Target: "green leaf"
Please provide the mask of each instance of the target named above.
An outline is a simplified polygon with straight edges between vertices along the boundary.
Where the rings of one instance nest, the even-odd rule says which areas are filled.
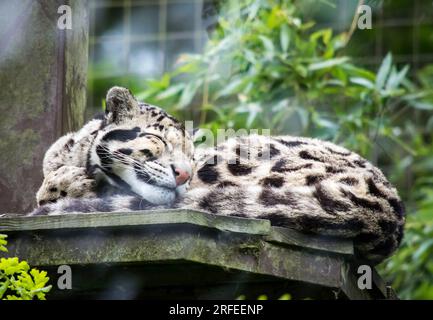
[[[274,53],[275,49],[274,50],[274,45],[271,39],[265,36],[261,35],[259,35],[259,39],[260,39],[266,51],[266,53],[272,55]]]
[[[25,271],[29,270],[29,266],[26,261],[19,262],[18,258],[14,257],[15,258],[1,258],[0,261],[0,270],[4,271],[6,275],[11,275],[18,272]]]
[[[304,78],[308,76],[308,71],[307,67],[306,67],[303,65],[299,63],[295,64],[294,67],[295,70],[300,76]]]
[[[410,104],[413,108],[421,110],[425,110],[429,111],[433,110],[433,104],[428,102],[412,101],[410,101]]]
[[[1,234],[0,235],[0,251],[4,252],[8,252],[7,247],[6,249],[7,242],[6,237],[7,239],[7,235]]]
[[[315,42],[320,38],[322,38],[325,45],[328,45],[332,37],[332,29],[328,28],[327,29],[323,29],[315,32],[310,36],[310,41]]]
[[[372,72],[363,68],[357,67],[350,63],[346,63],[346,64],[341,65],[341,68],[348,72],[350,76],[355,77],[359,77],[364,78],[371,81],[376,81],[376,77],[375,73]]]
[[[433,239],[431,239],[421,244],[419,248],[417,249],[413,255],[413,257],[416,261],[417,260],[421,259],[430,249],[432,255],[433,253]]]
[[[248,20],[250,21],[256,18],[258,12],[260,8],[260,2],[258,1],[254,1],[252,5],[247,9],[249,9]]]
[[[228,85],[227,85],[215,94],[215,99],[217,99],[221,97],[223,97],[234,94],[235,93],[239,93],[246,85],[250,80],[249,78],[245,77],[241,77],[239,78],[233,79],[229,81]]]
[[[350,78],[350,82],[354,83],[369,89],[373,89],[375,88],[375,84],[371,81],[365,78],[357,77],[352,77],[354,78]]]
[[[159,100],[163,100],[171,97],[178,94],[181,91],[185,88],[185,84],[181,83],[172,86],[158,94],[156,97]]]
[[[288,25],[284,24],[281,26],[280,33],[280,44],[283,52],[285,53],[288,51],[290,40],[290,36],[289,29]]]
[[[400,85],[406,76],[406,75],[409,70],[409,66],[407,65],[399,72],[397,72],[393,70],[395,72],[391,72],[391,74],[388,79],[386,86],[386,90],[393,90],[400,86]]]
[[[182,92],[178,106],[182,109],[183,108],[190,104],[194,97],[198,89],[201,85],[201,81],[194,81],[189,83],[188,83]]]
[[[0,282],[0,298],[1,300],[3,296],[6,291],[7,290],[10,283],[11,282],[7,279],[4,281]]]
[[[389,52],[383,61],[378,71],[378,73],[376,79],[376,88],[379,90],[383,88],[385,84],[387,78],[390,72],[392,64],[392,54],[390,53]]]
[[[348,61],[349,61],[349,58],[347,57],[342,57],[338,58],[335,58],[322,61],[310,64],[308,67],[308,70],[311,71],[316,71],[318,70],[330,68],[335,66],[343,64]]]

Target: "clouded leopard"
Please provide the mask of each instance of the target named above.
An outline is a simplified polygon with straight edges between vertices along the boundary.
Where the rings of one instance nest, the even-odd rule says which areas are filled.
[[[233,137],[215,147],[195,148],[190,134],[180,122],[158,107],[138,102],[127,88],[114,87],[107,94],[105,116],[89,121],[80,131],[65,135],[55,142],[46,153],[43,164],[44,180],[37,194],[38,207],[30,215],[123,211],[173,207],[194,209],[218,215],[237,216],[249,218],[269,219],[273,225],[293,228],[299,231],[353,239],[358,256],[373,262],[379,262],[392,253],[399,245],[403,236],[404,208],[396,190],[387,180],[381,171],[357,154],[334,144],[316,139],[287,136],[266,136],[256,135]]]

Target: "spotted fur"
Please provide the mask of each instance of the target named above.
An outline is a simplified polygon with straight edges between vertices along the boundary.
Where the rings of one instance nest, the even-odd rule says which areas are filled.
[[[273,137],[255,135],[231,138],[214,148],[196,148],[194,153],[191,138],[182,124],[159,108],[137,102],[128,89],[115,87],[107,94],[107,113],[103,119],[91,121],[79,131],[62,137],[48,150],[44,162],[45,179],[37,195],[37,201],[42,205],[31,214],[55,214],[77,212],[122,211],[172,207],[193,209],[220,215],[265,219],[269,219],[273,225],[288,227],[305,232],[353,239],[359,258],[379,263],[399,246],[403,235],[404,217],[404,207],[395,188],[389,183],[381,171],[359,155],[332,143],[315,139],[285,136]],[[177,186],[174,168],[180,167],[192,176],[187,183]]]

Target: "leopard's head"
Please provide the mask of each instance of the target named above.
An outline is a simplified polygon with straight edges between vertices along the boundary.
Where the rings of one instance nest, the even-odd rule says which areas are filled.
[[[172,203],[178,196],[182,196],[188,187],[192,173],[193,141],[183,124],[158,107],[138,102],[127,88],[114,87],[108,91],[106,102],[106,111],[104,127],[98,131],[90,152],[90,162],[92,174],[98,179],[104,179],[118,188],[127,189],[154,204],[165,204]]]

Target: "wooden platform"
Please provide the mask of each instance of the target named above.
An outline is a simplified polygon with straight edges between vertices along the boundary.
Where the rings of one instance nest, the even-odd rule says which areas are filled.
[[[372,290],[360,290],[357,285],[357,265],[353,257],[353,244],[349,241],[306,235],[290,229],[270,226],[269,221],[243,218],[215,216],[204,213],[182,210],[164,210],[121,213],[100,213],[51,216],[0,218],[0,233],[8,234],[9,256],[17,256],[28,261],[32,265],[48,270],[54,287],[48,298],[53,299],[73,298],[110,299],[198,299],[216,298],[233,299],[242,295],[253,300],[263,293],[270,298],[277,298],[285,293],[290,293],[293,298],[330,299],[385,299],[393,297],[392,291],[383,282],[373,269],[373,286]],[[72,290],[57,290],[57,267],[64,264],[71,266],[73,275]]]

